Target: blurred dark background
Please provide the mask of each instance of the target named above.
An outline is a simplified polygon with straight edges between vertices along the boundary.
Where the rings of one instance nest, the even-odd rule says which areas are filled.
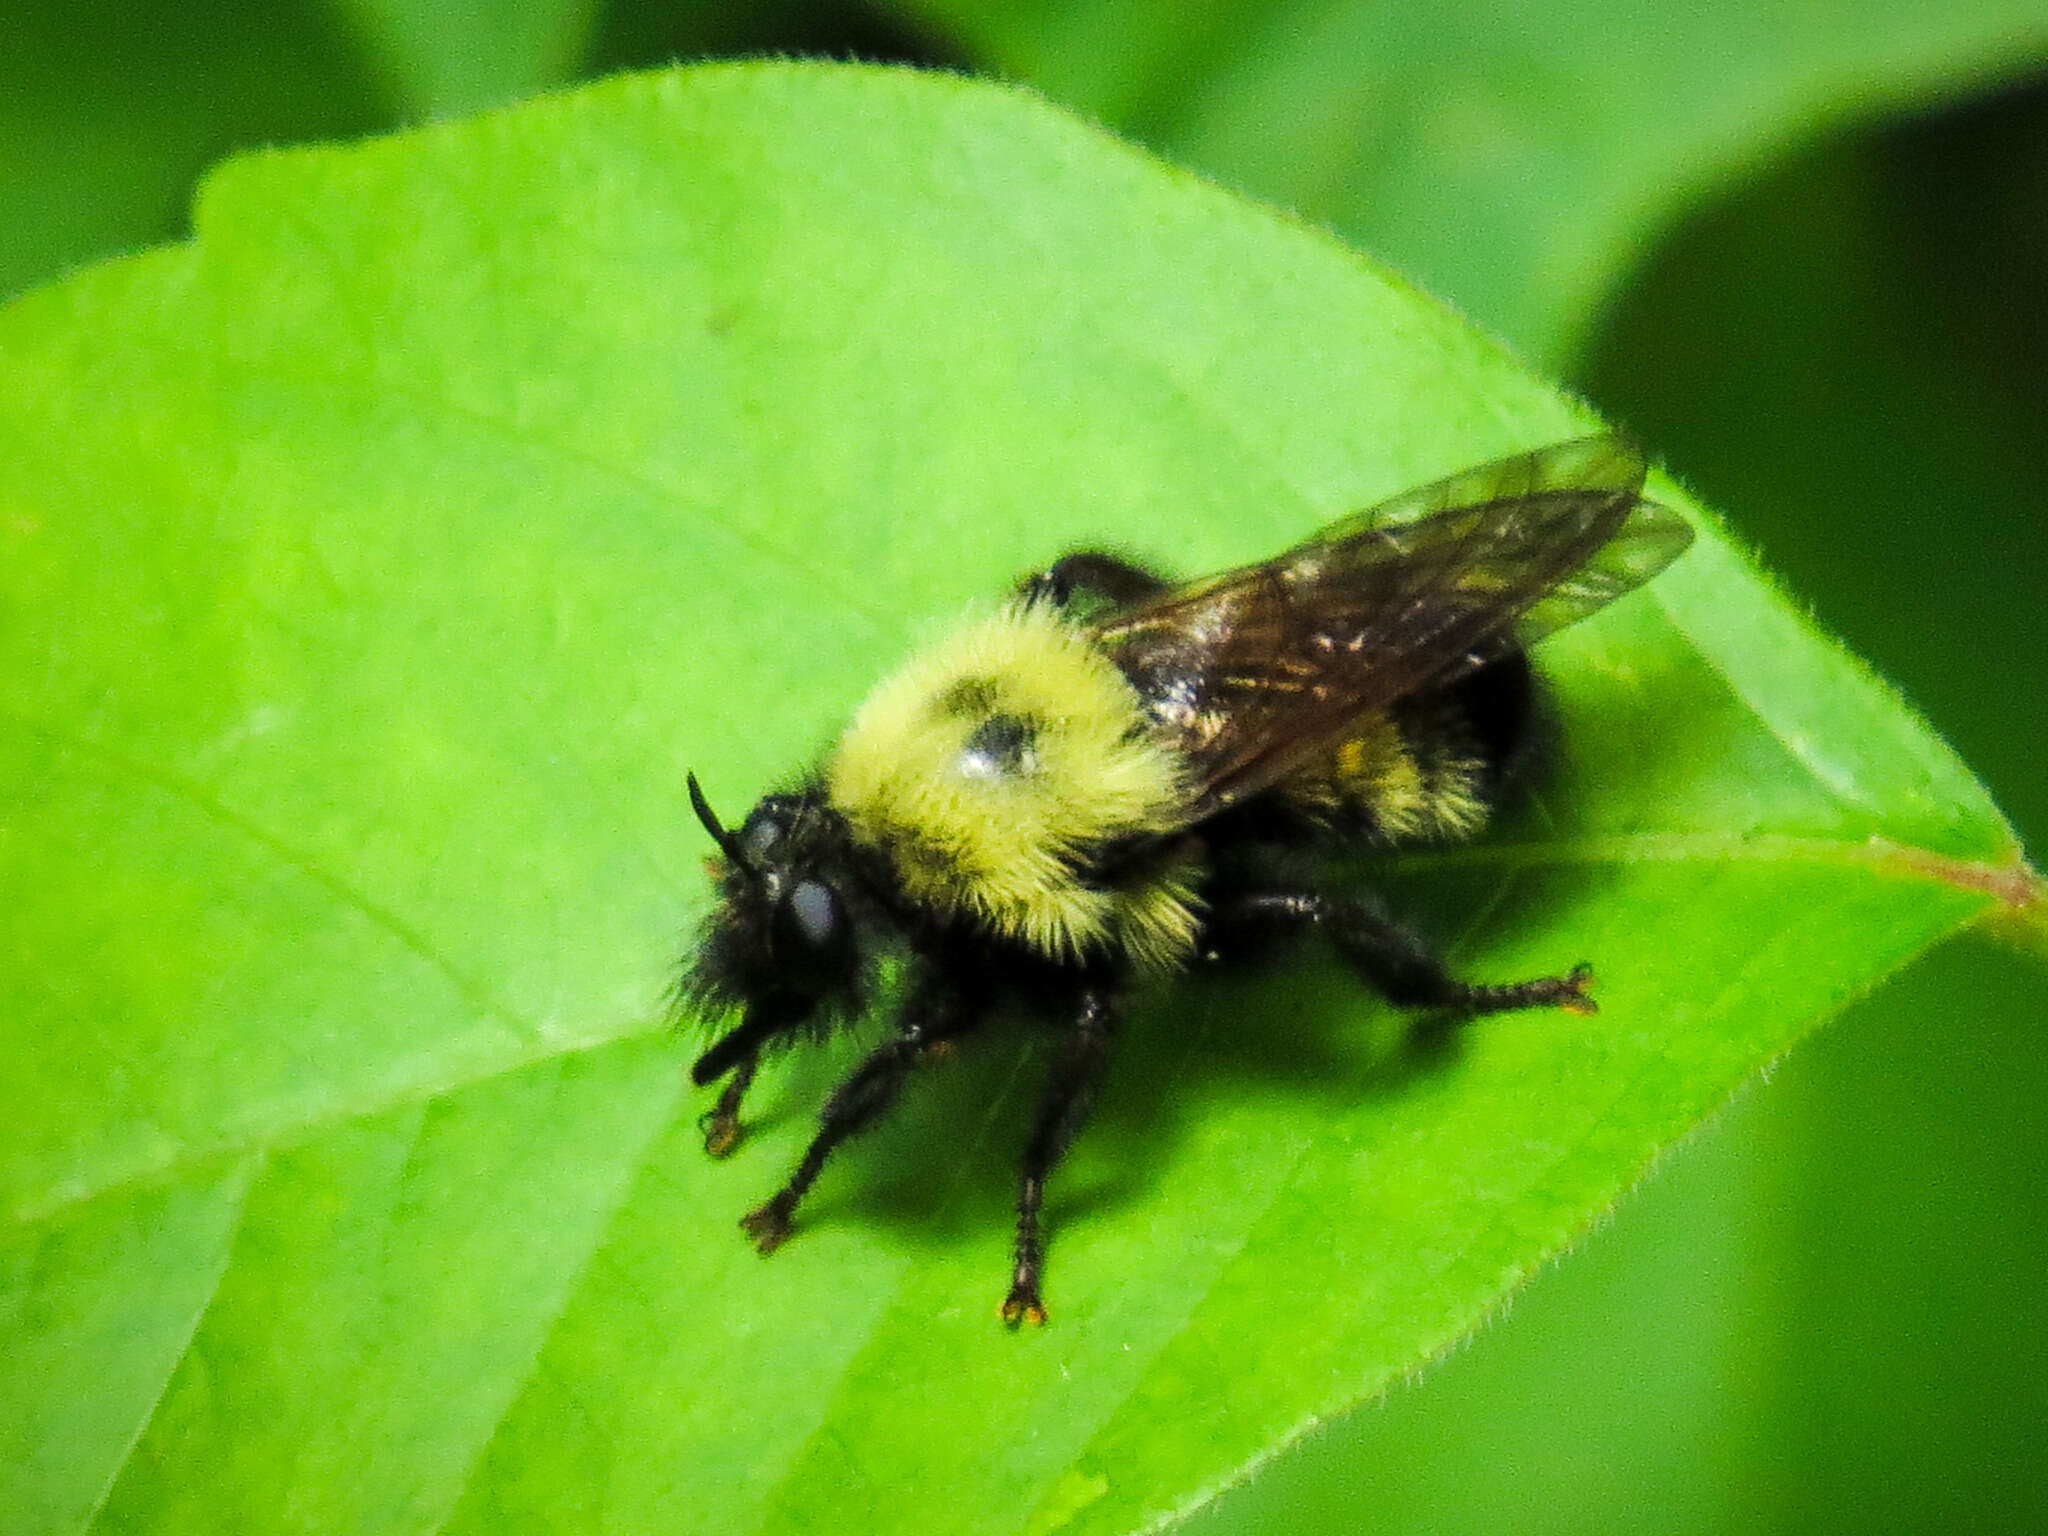
[[[1988,782],[2031,847],[2048,836],[2048,9],[2035,4],[1730,3],[1683,13],[1602,0],[1459,5],[1133,0],[765,0],[749,6],[643,0],[244,0],[123,10],[30,0],[11,9],[0,72],[0,298],[123,250],[182,235],[195,179],[235,148],[365,134],[500,103],[597,73],[682,59],[773,53],[904,61],[1018,78],[1186,164],[1340,230],[1584,393],[1722,510],[1822,620],[1901,687]],[[1930,955],[1828,1026],[1683,1148],[1594,1236],[1453,1358],[1296,1448],[1190,1522],[1206,1536],[1255,1531],[2048,1530],[2048,1005],[2048,965],[1971,936]]]

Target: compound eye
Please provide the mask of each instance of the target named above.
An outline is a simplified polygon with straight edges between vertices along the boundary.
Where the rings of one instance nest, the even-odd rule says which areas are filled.
[[[838,898],[829,887],[815,880],[802,880],[791,889],[782,904],[790,924],[808,947],[822,949],[829,947],[842,935],[844,919]]]
[[[857,949],[852,926],[838,895],[829,885],[814,879],[802,879],[791,885],[775,906],[771,940],[772,951],[780,980],[795,990],[821,996],[830,991],[848,985],[857,966]]]

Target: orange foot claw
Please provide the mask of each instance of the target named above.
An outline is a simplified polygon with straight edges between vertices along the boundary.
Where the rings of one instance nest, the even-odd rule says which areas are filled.
[[[790,1237],[793,1229],[788,1202],[777,1196],[742,1218],[740,1224],[763,1256],[770,1254]]]
[[[1001,1321],[1014,1328],[1026,1320],[1041,1327],[1047,1322],[1047,1314],[1035,1287],[1018,1285],[1013,1287],[1000,1309]]]
[[[1563,980],[1564,994],[1557,999],[1557,1006],[1580,1016],[1590,1016],[1598,1013],[1597,1002],[1587,993],[1594,981],[1593,969],[1587,963],[1579,963]]]
[[[714,1114],[706,1116],[703,1122],[704,1147],[707,1154],[715,1158],[728,1157],[739,1143],[742,1135],[742,1127],[737,1116]]]

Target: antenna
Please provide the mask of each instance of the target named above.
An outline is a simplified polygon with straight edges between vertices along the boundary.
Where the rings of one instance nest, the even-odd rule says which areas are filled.
[[[693,771],[686,775],[689,796],[695,814],[729,861],[742,872],[751,876],[757,873],[751,861],[747,858],[739,838],[723,826],[710,806]]]

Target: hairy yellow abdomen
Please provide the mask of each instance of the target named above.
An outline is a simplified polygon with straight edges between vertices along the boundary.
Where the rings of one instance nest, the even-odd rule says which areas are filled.
[[[1282,780],[1277,788],[1282,797],[1308,816],[1328,822],[1360,819],[1379,840],[1389,843],[1465,839],[1477,833],[1489,818],[1489,808],[1482,787],[1488,765],[1466,742],[1466,727],[1447,706],[1412,705],[1402,722],[1385,713],[1361,717],[1334,747]]]
[[[1146,734],[1139,699],[1116,667],[1083,632],[1046,606],[1018,603],[958,631],[918,655],[873,690],[838,743],[827,766],[828,795],[859,841],[886,856],[911,901],[946,916],[972,918],[994,933],[1063,961],[1122,950],[1147,968],[1170,968],[1185,959],[1197,930],[1192,857],[1151,862],[1123,879],[1083,880],[1089,855],[1124,838],[1168,835],[1185,824],[1185,794],[1177,757]]]

